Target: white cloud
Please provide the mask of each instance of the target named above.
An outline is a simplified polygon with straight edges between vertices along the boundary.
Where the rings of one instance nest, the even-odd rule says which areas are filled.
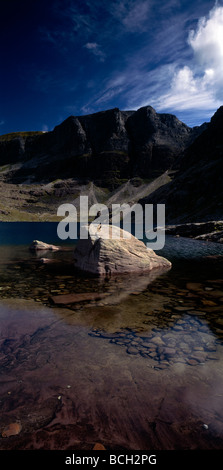
[[[223,7],[216,6],[210,11],[208,19],[204,18],[201,18],[198,24],[198,27],[196,31],[192,30],[189,35],[188,42],[192,48],[195,54],[198,61],[201,65],[206,66],[207,64],[217,68],[219,64],[223,65]]]
[[[3,120],[0,121],[0,126],[4,125],[5,123],[5,121]]]
[[[102,94],[95,102],[96,106],[97,105],[104,103],[105,103],[113,98],[120,93],[121,93],[122,89],[121,87],[117,87],[114,89],[109,89]]]
[[[106,57],[105,53],[102,50],[100,45],[95,42],[87,42],[83,47],[87,49],[93,53],[93,55],[97,57],[100,62],[104,62]]]
[[[180,68],[176,66],[169,90],[159,98],[157,109],[193,110],[197,109],[201,109],[213,111],[222,104],[223,94],[223,7],[215,6],[209,13],[208,18],[201,18],[195,30],[189,32],[188,42],[194,53],[193,62]]]

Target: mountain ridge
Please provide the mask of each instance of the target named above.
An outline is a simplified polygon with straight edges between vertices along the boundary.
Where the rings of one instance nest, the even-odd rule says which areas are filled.
[[[111,204],[113,200],[132,204],[136,202],[154,204],[162,203],[166,204],[167,223],[181,223],[223,218],[222,190],[221,177],[223,167],[222,163],[223,133],[223,107],[219,108],[213,116],[210,122],[191,128],[182,122],[174,115],[166,113],[158,113],[150,105],[134,111],[121,111],[117,108],[82,116],[70,116],[50,132],[18,133],[11,140],[0,136],[0,220],[57,220],[56,213],[57,207],[64,202],[78,204],[80,194],[89,195],[91,201],[107,204]]]
[[[70,116],[60,124],[55,127],[52,131],[36,135],[18,136],[9,141],[0,141],[0,165],[22,163],[21,167],[11,174],[11,183],[22,183],[29,177],[31,181],[49,181],[57,178],[58,174],[64,178],[72,176],[93,180],[99,185],[105,184],[110,189],[117,187],[122,179],[127,179],[137,176],[147,178],[153,178],[160,175],[170,167],[178,156],[194,139],[201,132],[199,127],[191,128],[177,119],[175,115],[158,113],[151,107],[147,106],[135,111],[121,111],[117,108],[83,116]]]

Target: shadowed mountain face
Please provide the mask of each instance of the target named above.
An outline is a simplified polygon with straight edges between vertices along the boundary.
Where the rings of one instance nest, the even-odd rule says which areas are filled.
[[[171,223],[212,220],[219,220],[223,218],[223,188],[222,184],[223,164],[223,107],[220,107],[212,118],[210,123],[204,127],[204,131],[175,162],[172,168],[176,170],[174,179],[170,182],[157,190],[147,197],[138,202],[144,203],[165,203],[167,221]]]
[[[45,183],[60,178],[80,178],[93,181],[96,185],[113,189],[128,179],[137,176],[144,178],[152,179],[160,175],[172,166],[177,158],[191,143],[202,130],[198,127],[192,129],[181,122],[174,116],[169,114],[158,114],[152,107],[148,106],[135,111],[120,111],[118,108],[90,115],[77,117],[71,116],[50,132],[41,134],[25,135],[16,134],[7,140],[0,139],[0,165],[17,164],[7,176],[8,182],[21,183],[25,181]]]
[[[144,107],[135,112],[127,121],[127,128],[130,139],[129,147],[129,151],[132,167],[132,171],[140,176],[159,174],[160,170],[164,171],[170,168],[173,164],[177,156],[185,150],[200,132],[199,128],[190,128],[180,121],[174,115],[168,114],[157,114],[152,107]]]
[[[76,117],[71,116],[49,133],[32,132],[16,133],[0,137],[0,213],[4,221],[11,217],[15,220],[30,220],[30,216],[46,220],[50,213],[52,218],[59,204],[69,201],[75,204],[81,194],[88,194],[92,203],[99,202],[105,203],[109,206],[113,203],[130,203],[153,204],[164,203],[166,207],[166,222],[172,224],[223,219],[223,198],[222,183],[223,161],[223,107],[219,108],[212,118],[210,123],[204,123],[201,127],[190,128],[170,114],[159,114],[149,105],[136,111],[121,111],[117,108],[89,115]]]

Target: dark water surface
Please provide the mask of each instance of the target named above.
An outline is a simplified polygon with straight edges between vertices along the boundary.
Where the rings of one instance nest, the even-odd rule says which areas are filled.
[[[33,238],[60,245],[56,232],[57,224],[37,223],[0,223],[0,435],[0,449],[91,449],[99,441],[109,450],[182,449],[221,449],[223,444],[223,294],[222,245],[181,238],[167,237],[164,249],[160,253],[172,262],[172,269],[164,274],[154,273],[141,276],[124,276],[103,280],[75,272],[73,262],[74,241],[66,244],[67,251],[36,254],[28,250]],[[60,305],[54,300],[58,295],[101,293],[101,298]],[[41,264],[39,257],[55,258],[56,264]]]

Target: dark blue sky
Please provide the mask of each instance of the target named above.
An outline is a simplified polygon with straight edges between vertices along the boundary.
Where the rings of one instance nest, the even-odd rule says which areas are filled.
[[[193,126],[209,120],[218,107],[223,103],[223,1],[197,0],[90,0],[1,0],[0,35],[1,39],[0,104],[0,134],[24,130],[51,130],[70,115],[82,115],[116,107],[123,109],[137,109],[142,106],[151,105],[159,112],[170,112],[189,125]]]

